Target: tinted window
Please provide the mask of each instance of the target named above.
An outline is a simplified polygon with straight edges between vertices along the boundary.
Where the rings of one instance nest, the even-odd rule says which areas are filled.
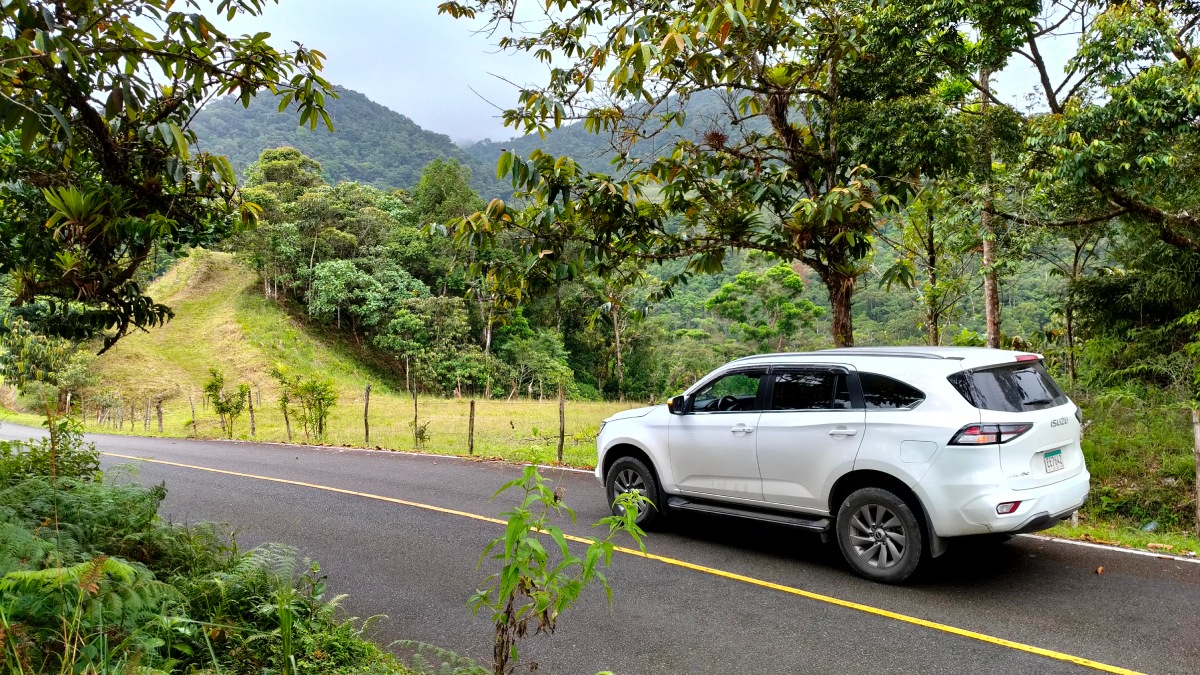
[[[1040,361],[1030,361],[1012,365],[957,373],[949,377],[950,382],[968,402],[980,409],[1010,412],[1022,412],[1059,406],[1067,403],[1068,397],[1048,374]]]
[[[710,383],[696,393],[692,409],[697,412],[723,412],[757,410],[755,404],[762,375],[766,371],[744,371],[725,375]]]
[[[771,410],[814,410],[851,409],[851,404],[847,378],[843,373],[832,371],[805,370],[779,371],[772,374],[773,384]]]
[[[925,396],[922,392],[904,383],[890,377],[868,373],[860,373],[860,381],[862,386],[865,405],[866,409],[911,409],[923,401]]]

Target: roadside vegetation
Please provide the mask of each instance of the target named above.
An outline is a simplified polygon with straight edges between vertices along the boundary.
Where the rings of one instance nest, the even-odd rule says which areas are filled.
[[[362,637],[368,623],[345,615],[339,608],[341,597],[330,596],[318,564],[301,558],[294,549],[273,544],[241,552],[226,527],[212,524],[176,525],[157,516],[166,488],[138,486],[123,470],[99,471],[99,452],[83,440],[78,423],[62,418],[50,423],[50,434],[44,441],[0,442],[0,654],[0,668],[9,673],[247,672],[405,675],[411,672],[391,654]]]

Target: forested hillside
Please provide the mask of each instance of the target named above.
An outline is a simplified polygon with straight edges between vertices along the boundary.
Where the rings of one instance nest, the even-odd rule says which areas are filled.
[[[544,136],[536,133],[501,141],[483,140],[464,149],[475,159],[494,169],[499,153],[506,149],[524,158],[537,150],[556,156],[570,156],[589,170],[604,171],[620,147],[609,134],[589,132],[581,121],[548,131]],[[752,118],[739,125],[731,125],[727,118],[731,106],[735,108],[740,96],[736,94],[705,91],[696,94],[683,103],[673,99],[659,106],[658,111],[684,110],[683,125],[674,123],[666,124],[660,133],[651,138],[641,140],[638,146],[629,150],[636,157],[649,161],[664,151],[669,152],[678,139],[694,141],[702,140],[705,135],[716,130],[725,135],[736,135],[748,131],[762,131],[767,124],[759,117]]]
[[[201,149],[227,156],[239,174],[266,149],[285,145],[297,148],[321,162],[325,179],[333,183],[345,180],[363,183],[382,189],[409,188],[416,184],[424,166],[435,159],[453,158],[472,168],[472,187],[487,195],[496,194],[495,159],[481,161],[462,151],[446,136],[423,129],[409,118],[372,101],[363,94],[338,87],[339,98],[327,100],[327,111],[335,126],[333,133],[321,125],[314,130],[297,124],[295,115],[278,111],[278,99],[268,96],[254,98],[248,108],[232,97],[213,100],[199,112],[192,124]]]

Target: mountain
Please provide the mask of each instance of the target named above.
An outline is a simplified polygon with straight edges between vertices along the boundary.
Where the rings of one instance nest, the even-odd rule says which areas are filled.
[[[233,97],[218,99],[203,108],[192,123],[202,150],[228,156],[239,174],[265,149],[283,146],[295,147],[320,162],[329,181],[334,183],[344,180],[357,181],[384,189],[413,187],[418,181],[423,167],[436,158],[453,158],[471,168],[474,188],[486,196],[494,196],[502,192],[494,179],[495,159],[485,162],[463,151],[448,136],[425,130],[407,117],[370,100],[363,94],[343,88],[338,90],[340,98],[327,100],[327,108],[336,129],[331,133],[323,126],[310,130],[297,124],[298,116],[294,111],[279,112],[277,98],[259,95],[246,109]]]
[[[552,131],[543,138],[536,133],[503,141],[484,140],[467,147],[466,151],[481,163],[494,167],[496,159],[501,150],[508,149],[523,157],[538,149],[555,156],[570,156],[589,170],[605,172],[615,154],[609,134],[593,134],[586,131],[581,121]],[[730,136],[736,136],[736,132],[730,130],[728,105],[723,95],[712,91],[702,91],[693,95],[684,106],[686,117],[683,126],[671,126],[653,138],[643,140],[635,149],[636,156],[648,159],[670,149],[679,138],[698,140],[708,132],[715,129]],[[768,124],[761,118],[752,118],[741,127],[748,130],[763,131]],[[676,105],[674,99],[666,105]]]

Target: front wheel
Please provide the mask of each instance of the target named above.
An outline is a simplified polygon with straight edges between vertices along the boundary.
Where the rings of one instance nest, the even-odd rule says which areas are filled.
[[[639,459],[632,457],[622,457],[615,461],[608,471],[606,482],[606,491],[610,507],[614,515],[623,515],[623,508],[615,503],[618,495],[630,492],[640,493],[649,500],[650,504],[644,502],[640,504],[636,522],[639,527],[647,529],[662,518],[662,493],[652,471]]]
[[[918,518],[904,500],[890,491],[880,488],[863,488],[853,493],[843,501],[838,511],[836,525],[837,540],[844,557],[857,574],[868,579],[885,583],[899,583],[911,576],[917,569],[924,556],[924,537]]]

